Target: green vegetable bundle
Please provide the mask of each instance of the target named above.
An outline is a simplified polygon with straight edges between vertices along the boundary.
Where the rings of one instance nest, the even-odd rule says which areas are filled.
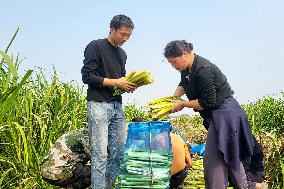
[[[172,156],[171,153],[163,153],[163,154],[155,152],[143,151],[136,151],[138,150],[133,151],[132,149],[125,150],[124,158],[124,162],[122,166],[123,174],[120,175],[120,188],[151,188],[162,189],[167,188],[168,184],[169,184],[171,161]]]
[[[189,172],[186,178],[183,183],[185,189],[188,188],[205,189],[204,172],[203,164],[203,160],[202,156],[197,156],[197,155],[192,159],[193,163],[192,167]]]
[[[173,101],[176,100],[181,100],[179,97],[175,96],[167,96],[169,97],[165,97],[157,99],[151,101],[146,105],[144,105],[150,109],[149,112],[150,115],[152,120],[159,120],[157,121],[165,120],[171,112],[171,111],[173,107]]]
[[[190,169],[188,174],[186,178],[183,183],[184,187],[182,188],[187,189],[205,189],[204,173],[203,162],[203,157],[198,155],[194,155],[194,156],[192,160],[193,164],[191,169]],[[234,187],[227,187],[227,189],[231,189]]]
[[[150,72],[143,69],[139,71],[133,71],[129,74],[126,76],[126,80],[134,84],[136,84],[137,87],[141,87],[141,86],[150,84],[154,82],[154,79],[150,76]],[[126,92],[121,89],[116,87],[114,87],[114,92],[113,96],[115,96],[123,94],[124,92]]]

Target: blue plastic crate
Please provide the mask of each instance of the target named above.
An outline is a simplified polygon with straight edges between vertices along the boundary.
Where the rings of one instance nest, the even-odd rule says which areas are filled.
[[[125,148],[128,149],[138,150],[145,151],[149,151],[151,150],[164,152],[166,153],[171,152],[170,131],[170,123],[165,121],[154,121],[152,122],[138,122],[130,123],[128,127],[128,135]]]

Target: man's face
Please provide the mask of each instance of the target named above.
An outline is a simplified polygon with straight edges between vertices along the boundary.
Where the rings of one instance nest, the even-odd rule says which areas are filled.
[[[126,42],[130,37],[132,33],[133,29],[124,27],[123,25],[120,29],[118,29],[110,28],[110,35],[111,39],[115,45],[120,46],[122,46],[124,42]]]

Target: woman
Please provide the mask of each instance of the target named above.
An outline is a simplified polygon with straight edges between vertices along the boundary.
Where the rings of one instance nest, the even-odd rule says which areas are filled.
[[[172,112],[176,112],[180,111],[184,108],[192,108],[200,113],[204,121],[204,125],[208,131],[206,143],[206,151],[204,157],[204,166],[205,182],[206,188],[215,189],[226,188],[228,183],[228,175],[237,188],[248,188],[244,168],[241,162],[243,159],[251,156],[254,143],[252,136],[250,127],[245,114],[238,103],[233,97],[233,92],[225,76],[218,67],[209,61],[193,52],[193,45],[184,40],[170,41],[165,48],[164,55],[172,66],[181,73],[181,80],[174,94],[179,97],[186,94],[188,101],[174,101]]]

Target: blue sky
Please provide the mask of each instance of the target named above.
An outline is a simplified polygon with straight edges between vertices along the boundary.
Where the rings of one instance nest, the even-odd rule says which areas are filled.
[[[142,69],[148,69],[156,81],[151,85],[139,88],[132,94],[124,94],[124,103],[133,102],[142,105],[155,98],[172,95],[179,81],[179,73],[173,69],[165,60],[163,56],[163,49],[170,40],[184,39],[194,44],[194,52],[208,59],[219,67],[226,75],[235,93],[235,97],[242,103],[252,102],[265,95],[279,94],[284,87],[283,83],[284,79],[283,69],[284,53],[284,26],[283,22],[284,14],[284,1],[245,0],[235,1],[222,0],[174,1],[159,0],[151,1],[135,1],[131,0],[119,1],[74,1],[60,0],[38,1],[32,0],[28,1],[11,0],[1,2],[0,49],[4,50],[14,31],[19,25],[20,31],[16,40],[11,48],[10,53],[19,53],[21,57],[25,58],[22,64],[22,69],[41,67],[51,72],[53,64],[61,78],[66,81],[76,80],[82,86],[80,70],[82,65],[84,47],[92,40],[107,37],[109,29],[109,23],[112,17],[117,14],[125,14],[133,20],[135,27],[132,37],[123,47],[128,56],[127,71]]]

